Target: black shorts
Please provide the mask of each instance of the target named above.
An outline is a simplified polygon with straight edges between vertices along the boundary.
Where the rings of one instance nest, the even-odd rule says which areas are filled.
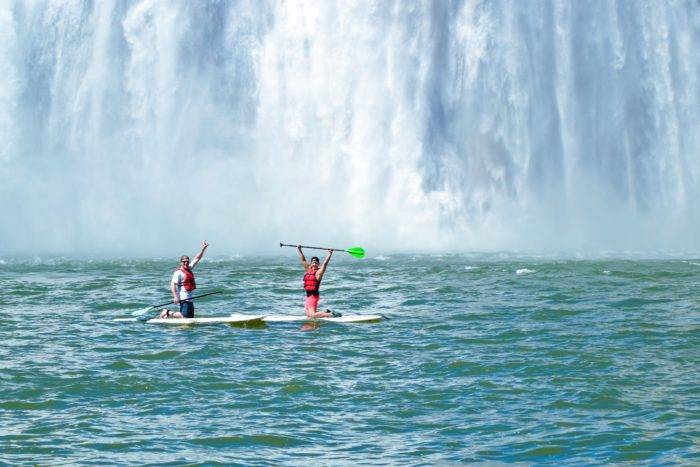
[[[193,318],[194,316],[194,303],[190,300],[186,301],[184,301],[180,302],[180,312],[184,318]]]

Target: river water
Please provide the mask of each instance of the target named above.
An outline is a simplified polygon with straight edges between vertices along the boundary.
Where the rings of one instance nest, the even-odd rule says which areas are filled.
[[[218,463],[256,465],[317,463],[417,465],[477,461],[599,464],[624,461],[689,464],[699,461],[700,260],[562,260],[512,256],[461,256],[396,255],[366,259],[334,258],[323,284],[321,305],[346,313],[382,313],[391,319],[372,324],[303,326],[298,323],[272,323],[252,329],[225,325],[164,328],[140,323],[115,323],[110,319],[170,298],[166,287],[176,260],[137,260],[5,259],[0,262],[3,318],[0,334],[0,462],[54,464]],[[233,313],[302,313],[301,269],[295,257],[205,259],[198,267],[198,292],[224,291],[197,302],[198,317]]]

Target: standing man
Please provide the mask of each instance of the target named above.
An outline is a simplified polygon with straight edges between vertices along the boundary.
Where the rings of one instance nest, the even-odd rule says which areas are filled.
[[[180,305],[180,311],[173,311],[166,308],[160,313],[160,318],[194,318],[194,304],[192,300],[192,292],[196,289],[196,285],[193,270],[203,256],[203,255],[209,244],[203,240],[201,249],[190,264],[190,258],[186,255],[181,256],[180,263],[180,268],[174,272],[171,282],[171,291],[173,295],[173,302]]]
[[[329,248],[328,253],[323,262],[319,268],[319,258],[315,256],[311,258],[311,264],[307,262],[300,245],[296,245],[305,271],[303,282],[306,295],[305,304],[305,310],[307,318],[341,317],[341,313],[335,312],[328,310],[319,312],[317,309],[320,298],[319,292],[321,281],[333,254],[333,250]]]

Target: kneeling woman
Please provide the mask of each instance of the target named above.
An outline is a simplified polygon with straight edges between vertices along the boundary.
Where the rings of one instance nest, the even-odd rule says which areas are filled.
[[[333,253],[333,249],[329,249],[327,255],[324,259],[323,263],[319,266],[319,258],[315,256],[311,258],[311,263],[307,262],[301,248],[298,244],[297,248],[305,271],[304,280],[304,288],[306,293],[305,310],[307,318],[339,317],[343,315],[339,313],[328,310],[324,311],[317,311],[318,304],[320,299],[320,294],[319,292],[321,281],[326,270],[329,262]]]
[[[194,274],[192,270],[198,263],[201,259],[208,245],[206,241],[203,241],[200,252],[196,255],[191,264],[188,255],[182,255],[180,262],[180,268],[174,272],[171,282],[171,291],[173,295],[173,302],[180,305],[180,311],[173,311],[165,308],[160,314],[160,318],[194,318],[194,304],[192,300],[192,293],[196,288]]]

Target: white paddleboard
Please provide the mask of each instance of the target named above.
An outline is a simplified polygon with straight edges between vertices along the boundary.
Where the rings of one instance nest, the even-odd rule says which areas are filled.
[[[165,319],[157,318],[150,319],[144,322],[151,324],[189,325],[195,324],[199,325],[206,324],[218,324],[222,323],[233,324],[261,324],[265,315],[253,315],[233,314],[229,316],[190,318],[169,318]],[[139,320],[135,318],[118,318],[113,321],[122,322],[134,322]]]
[[[341,323],[351,323],[374,322],[382,320],[382,315],[345,315],[340,317],[317,318],[314,320],[319,321]],[[298,322],[315,321],[304,316],[295,315],[268,315],[261,319],[265,322]]]

